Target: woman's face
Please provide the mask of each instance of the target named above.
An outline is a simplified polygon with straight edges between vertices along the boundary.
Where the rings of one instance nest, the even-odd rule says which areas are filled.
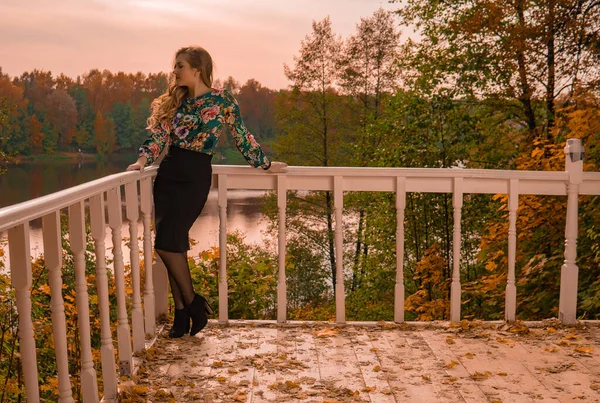
[[[175,81],[176,85],[181,86],[190,87],[194,87],[199,78],[197,70],[192,68],[184,54],[181,54],[176,57],[173,73],[175,77]]]

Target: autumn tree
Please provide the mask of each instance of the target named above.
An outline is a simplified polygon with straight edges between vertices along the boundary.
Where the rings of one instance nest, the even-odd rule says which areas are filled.
[[[25,113],[26,101],[23,97],[23,89],[12,83],[7,75],[3,74],[0,67],[0,174],[4,172],[5,166],[9,159],[9,155],[16,151],[20,151],[20,147],[24,147],[27,142],[23,137],[23,133],[21,121],[22,117]]]
[[[29,125],[30,139],[31,149],[33,153],[38,154],[42,152],[43,141],[45,137],[42,131],[42,125],[37,118],[34,113],[29,120]]]
[[[333,33],[329,16],[321,21],[313,21],[312,31],[301,43],[299,56],[294,57],[294,66],[284,65],[284,73],[291,84],[291,90],[280,93],[276,105],[276,117],[281,133],[275,146],[276,154],[288,163],[295,165],[328,166],[343,164],[343,157],[339,152],[342,143],[343,125],[343,109],[337,89],[337,79],[340,60],[341,39]],[[308,238],[304,243],[324,251],[323,256],[328,256],[328,264],[333,284],[344,279],[336,279],[333,233],[333,201],[331,191],[314,193],[304,200],[305,207],[314,206],[301,220],[293,220],[300,226],[289,230],[295,232],[295,236]],[[319,228],[324,225],[325,232]]]
[[[240,110],[242,111],[244,122],[257,139],[268,139],[274,137],[274,129],[275,125],[274,116],[275,113],[274,108],[276,93],[268,88],[264,87],[257,80],[249,79],[245,84],[241,86],[236,96],[240,105]]]
[[[75,101],[73,99],[66,90],[58,89],[52,92],[48,97],[48,121],[57,132],[58,136],[57,141],[58,145],[63,146],[68,146],[71,142],[73,138],[78,120],[78,115]]]
[[[350,36],[345,42],[340,71],[340,85],[344,91],[357,99],[359,108],[355,112],[360,118],[361,126],[363,130],[371,120],[381,115],[383,111],[383,98],[385,94],[392,94],[399,87],[400,72],[398,61],[400,46],[400,33],[396,27],[396,23],[393,14],[380,8],[371,17],[363,18],[357,26],[356,33]]]
[[[400,74],[398,63],[400,44],[400,33],[396,27],[396,22],[393,14],[380,8],[371,17],[361,18],[355,33],[346,40],[342,54],[339,78],[340,85],[344,93],[352,98],[352,102],[346,103],[350,109],[351,123],[353,128],[351,142],[351,163],[356,166],[368,166],[372,160],[372,153],[388,140],[386,135],[368,136],[366,132],[368,127],[385,113],[386,100],[398,89]],[[357,286],[357,272],[360,259],[368,254],[368,246],[364,241],[364,234],[366,226],[364,206],[371,201],[371,194],[356,193],[348,197],[345,207],[358,215],[353,261],[353,287]]]
[[[411,0],[400,6],[398,13],[404,25],[416,27],[422,41],[408,43],[403,65],[413,74],[407,74],[408,82],[425,81],[432,87],[445,87],[455,89],[458,94],[519,101],[505,104],[515,113],[515,119],[527,128],[529,142],[541,135],[550,140],[555,117],[555,100],[563,94],[572,94],[576,86],[598,88],[600,52],[597,44],[600,39],[600,4],[592,0],[571,1],[545,0],[531,2],[519,1],[475,1],[453,0],[449,2],[431,2],[424,0]]]
[[[115,150],[116,144],[115,127],[112,119],[105,117],[100,111],[96,116],[94,123],[94,140],[97,153],[103,158]]]
[[[136,145],[132,143],[132,137],[134,133],[132,115],[133,112],[130,104],[117,103],[112,106],[110,117],[114,121],[116,140],[119,148],[130,149]]]

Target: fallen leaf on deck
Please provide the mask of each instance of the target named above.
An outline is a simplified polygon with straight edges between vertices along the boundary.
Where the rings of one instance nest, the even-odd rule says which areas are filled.
[[[577,352],[585,354],[590,354],[593,352],[593,348],[592,347],[588,347],[578,346],[577,348],[576,346],[574,350]]]
[[[457,365],[459,364],[459,362],[455,360],[452,360],[450,363],[446,364],[447,369],[448,368],[452,368]]]
[[[487,371],[483,372],[476,372],[470,376],[471,379],[476,380],[482,380],[487,379],[491,374],[492,376],[491,372]]]

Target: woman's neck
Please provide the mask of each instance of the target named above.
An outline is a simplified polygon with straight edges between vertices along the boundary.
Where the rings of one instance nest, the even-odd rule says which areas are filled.
[[[201,95],[211,91],[211,88],[210,88],[203,83],[199,83],[194,87],[188,87],[190,97],[194,98]]]

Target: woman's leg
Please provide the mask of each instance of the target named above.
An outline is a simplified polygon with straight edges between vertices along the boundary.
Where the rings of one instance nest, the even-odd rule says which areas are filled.
[[[175,307],[176,310],[181,310],[185,308],[185,306],[183,296],[176,281],[175,280],[170,274],[168,276]]]
[[[194,298],[194,291],[190,272],[187,259],[187,252],[170,252],[158,249],[155,249],[156,253],[158,254],[165,265],[169,274],[174,300],[176,299],[175,289],[181,298],[182,305],[189,305]],[[175,301],[176,305],[176,309],[180,309],[177,306],[177,301]],[[172,287],[174,282],[177,287]]]

